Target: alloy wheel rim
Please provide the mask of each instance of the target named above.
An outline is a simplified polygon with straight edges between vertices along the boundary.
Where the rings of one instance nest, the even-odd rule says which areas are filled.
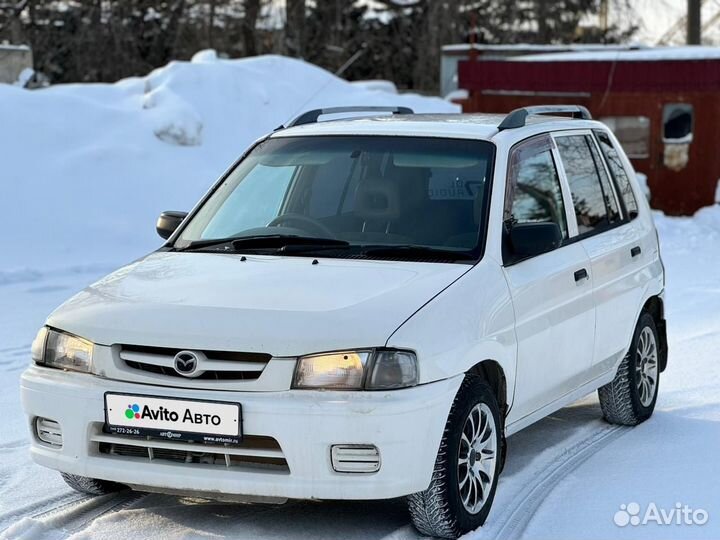
[[[644,407],[648,407],[652,402],[654,398],[657,385],[658,375],[658,356],[655,335],[649,327],[644,327],[639,336],[637,348],[637,358],[635,367],[636,375],[636,385],[640,401]]]
[[[464,507],[470,514],[476,514],[482,509],[490,494],[495,476],[496,464],[498,455],[495,419],[489,407],[484,403],[479,403],[473,407],[466,419],[461,435],[458,456],[458,484],[460,496]]]

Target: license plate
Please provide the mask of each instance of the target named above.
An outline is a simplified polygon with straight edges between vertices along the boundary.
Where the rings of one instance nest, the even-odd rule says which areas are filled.
[[[107,431],[121,435],[157,437],[172,440],[189,440],[211,444],[239,444],[242,439],[242,417],[240,404],[214,401],[190,400],[130,394],[109,393],[105,393],[105,414]]]

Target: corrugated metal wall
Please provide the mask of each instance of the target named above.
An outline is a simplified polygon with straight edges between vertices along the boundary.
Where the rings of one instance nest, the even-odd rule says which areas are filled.
[[[586,61],[539,62],[473,61],[462,62],[459,67],[459,86],[470,91],[470,97],[463,106],[467,112],[505,112],[521,106],[540,104],[578,103],[587,106],[596,118],[612,116],[645,116],[650,120],[649,149],[647,157],[632,159],[635,169],[647,175],[652,195],[651,205],[670,214],[683,215],[692,214],[701,207],[713,204],[720,170],[720,60],[692,60],[688,61],[628,61],[624,62]],[[694,107],[693,141],[684,149],[674,146],[668,150],[687,151],[687,163],[681,167],[668,167],[667,144],[663,139],[663,105],[673,103],[688,103]]]

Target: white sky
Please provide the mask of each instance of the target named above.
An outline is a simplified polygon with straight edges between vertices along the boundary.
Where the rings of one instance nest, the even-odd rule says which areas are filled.
[[[674,27],[677,29],[667,43],[671,45],[683,44],[685,39],[685,23],[677,24],[686,15],[687,0],[630,0],[631,7],[634,12],[634,18],[633,22],[641,28],[634,37],[634,40],[650,45],[655,44]],[[703,33],[703,41],[709,44],[720,44],[720,0],[705,0],[703,4],[702,23],[710,25]],[[611,8],[610,19],[621,27],[627,15],[616,9]],[[713,22],[713,17],[718,17],[717,21]]]

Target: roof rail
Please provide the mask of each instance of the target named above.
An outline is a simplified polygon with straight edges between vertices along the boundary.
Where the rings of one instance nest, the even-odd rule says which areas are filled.
[[[537,106],[531,106],[515,109],[508,114],[498,126],[498,130],[513,129],[526,126],[526,116],[533,115],[558,114],[570,114],[573,119],[592,119],[592,116],[586,107],[579,105],[539,105]]]
[[[360,112],[389,112],[393,114],[415,114],[411,108],[402,106],[348,106],[346,107],[335,107],[316,109],[305,112],[284,126],[285,127],[291,127],[319,122],[318,121],[319,117],[323,115]]]

